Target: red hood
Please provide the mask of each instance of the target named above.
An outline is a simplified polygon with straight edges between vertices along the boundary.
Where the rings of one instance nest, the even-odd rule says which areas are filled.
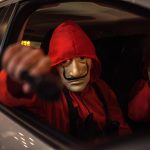
[[[57,27],[53,33],[50,43],[49,48],[49,55],[51,60],[51,64],[52,66],[53,67],[61,63],[66,60],[70,59],[74,57],[79,57],[83,56],[84,57],[91,58],[93,61],[94,74],[98,77],[101,71],[100,61],[98,59],[96,55],[95,48],[93,44],[89,38],[80,27],[80,26],[75,23],[71,21],[67,21],[65,22],[64,22]]]

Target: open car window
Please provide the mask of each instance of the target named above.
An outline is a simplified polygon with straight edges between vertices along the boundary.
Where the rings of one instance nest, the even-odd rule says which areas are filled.
[[[97,54],[100,59],[102,63],[102,77],[112,88],[118,96],[119,101],[126,118],[127,110],[127,105],[126,101],[128,100],[129,93],[135,81],[142,77],[140,67],[142,63],[143,57],[144,42],[149,36],[149,20],[141,16],[125,11],[103,5],[101,3],[89,2],[65,2],[54,5],[45,5],[40,8],[33,13],[29,18],[23,35],[22,44],[27,46],[31,46],[37,48],[42,48],[47,55],[49,48],[49,42],[54,29],[58,25],[62,22],[66,20],[72,20],[78,23],[90,37],[94,43],[96,48]]]
[[[52,34],[54,30],[58,25],[64,21],[69,20],[74,21],[79,24],[82,28],[88,35],[94,44],[96,49],[97,57],[101,60],[102,70],[101,76],[110,86],[116,94],[124,116],[127,122],[138,132],[139,132],[141,128],[146,127],[147,123],[137,124],[128,119],[127,112],[127,107],[129,100],[131,88],[138,79],[144,78],[142,74],[142,67],[143,59],[145,55],[148,48],[150,29],[150,23],[149,19],[142,16],[106,5],[99,2],[65,2],[53,4],[49,4],[43,5],[30,15],[27,20],[21,32],[22,39],[21,40],[21,44],[26,46],[30,46],[36,48],[42,48],[45,54],[47,54],[49,50],[49,44]],[[87,145],[83,142],[70,136],[48,126],[42,121],[26,110],[18,108],[13,111],[26,120],[28,124],[34,125],[36,129],[31,132],[41,131],[38,135],[42,133],[47,135],[44,140],[48,140],[47,136],[55,138],[60,137],[65,143],[70,137],[70,142],[80,143],[89,148],[88,145],[97,149],[97,147],[92,145],[102,144],[101,145],[108,142],[97,141],[96,143],[88,143]],[[73,146],[72,143],[69,145]],[[63,147],[64,149],[67,147]]]
[[[1,43],[5,33],[7,30],[8,24],[9,26],[9,21],[11,20],[11,16],[13,12],[15,5],[13,3],[7,6],[0,7],[0,45]]]

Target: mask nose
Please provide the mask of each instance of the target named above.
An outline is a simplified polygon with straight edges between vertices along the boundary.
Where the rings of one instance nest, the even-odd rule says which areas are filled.
[[[69,73],[70,76],[75,77],[80,77],[81,75],[82,69],[78,62],[75,60],[73,60],[71,65],[71,69]]]

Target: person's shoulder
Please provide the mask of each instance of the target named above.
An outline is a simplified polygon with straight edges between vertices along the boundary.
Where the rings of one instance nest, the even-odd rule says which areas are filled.
[[[107,82],[102,79],[97,79],[96,82],[97,85],[103,88],[110,88],[110,87],[107,83]]]
[[[133,84],[130,94],[131,99],[132,98],[137,95],[137,93],[144,91],[145,91],[145,90],[150,88],[150,84],[149,81],[142,79],[138,80]]]
[[[102,93],[106,100],[107,101],[110,103],[111,103],[115,102],[116,104],[116,95],[112,89],[109,85],[110,84],[106,84],[108,83],[102,79],[98,79],[96,82],[97,86],[98,86],[101,93]]]
[[[114,95],[115,93],[114,92],[107,82],[102,79],[98,79],[95,83],[99,88],[104,95]]]

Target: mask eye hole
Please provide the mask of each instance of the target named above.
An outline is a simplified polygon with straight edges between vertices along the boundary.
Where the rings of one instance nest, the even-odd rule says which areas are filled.
[[[79,57],[79,61],[82,62],[86,62],[87,58],[85,57]]]
[[[64,67],[68,66],[71,62],[71,60],[66,60],[62,62],[62,66]]]
[[[84,57],[80,57],[81,60],[84,60],[86,58]]]

